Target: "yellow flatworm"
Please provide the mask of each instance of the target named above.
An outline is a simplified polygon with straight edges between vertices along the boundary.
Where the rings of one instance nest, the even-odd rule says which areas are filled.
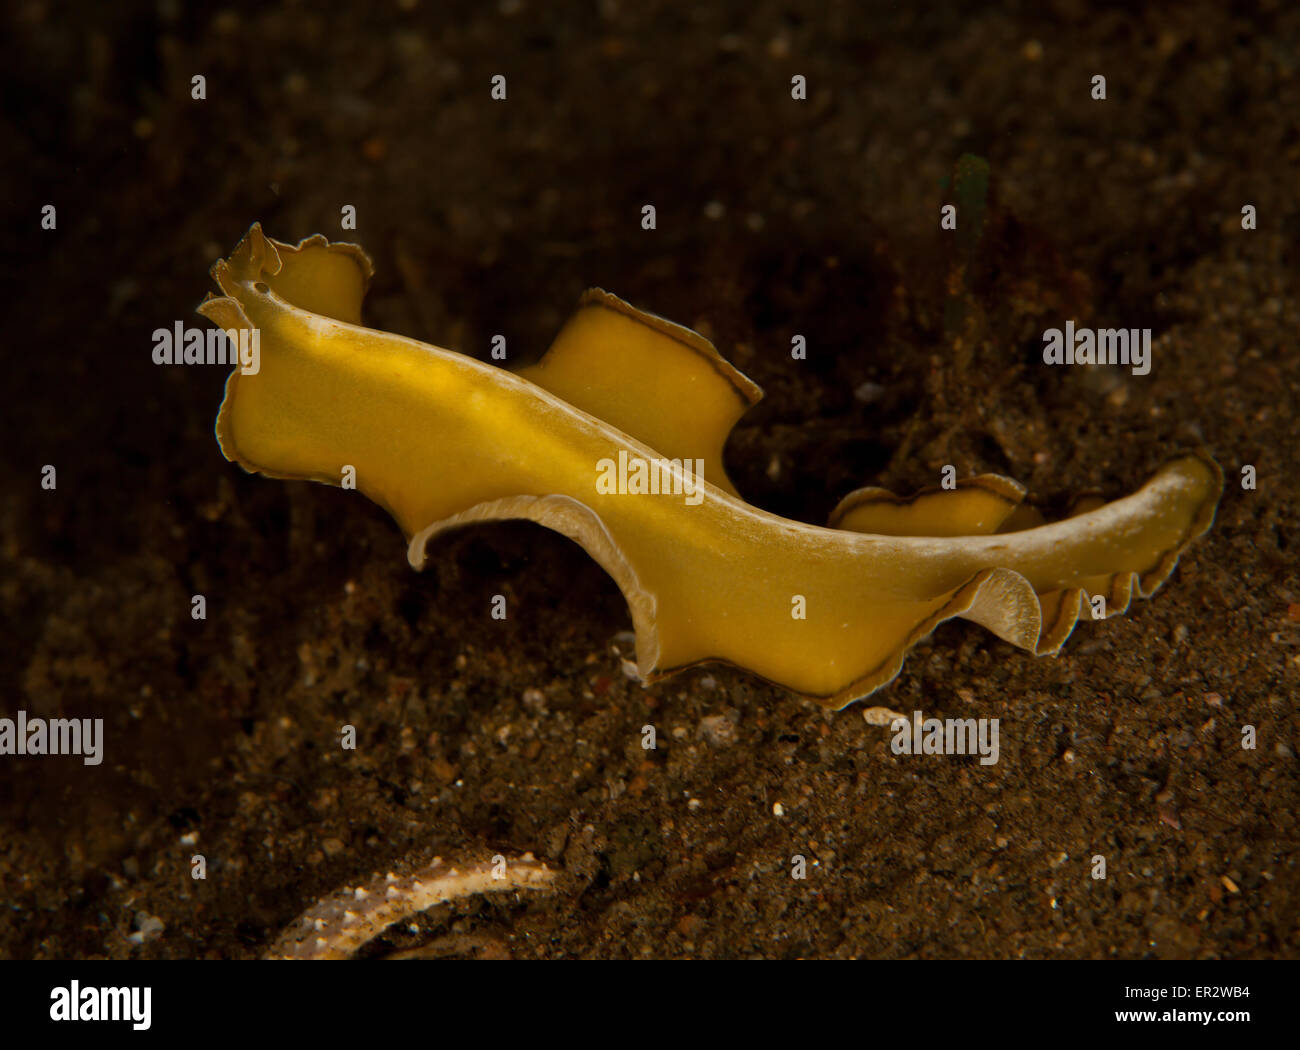
[[[771,515],[741,500],[722,469],[722,449],[730,429],[761,392],[701,336],[597,291],[589,292],[541,362],[516,372],[360,324],[361,304],[373,268],[361,248],[312,236],[293,246],[270,240],[255,224],[230,256],[211,271],[223,294],[207,298],[199,311],[224,329],[260,329],[261,367],[255,374],[231,373],[215,428],[223,455],[252,472],[337,485],[351,466],[359,489],[390,512],[407,536],[411,566],[422,568],[430,539],[447,529],[497,519],[531,519],[574,539],[614,578],[627,600],[635,629],[638,672],[646,682],[702,661],[726,661],[834,709],[867,695],[897,675],[907,649],[945,619],[961,615],[1036,655],[1057,652],[1092,596],[1104,596],[1107,616],[1125,611],[1133,595],[1147,597],[1169,576],[1182,550],[1211,526],[1222,485],[1220,468],[1205,454],[1189,453],[1167,464],[1134,494],[1047,525],[1022,503],[1024,489],[1011,479],[988,474],[905,501],[870,487],[847,496],[825,529]]]

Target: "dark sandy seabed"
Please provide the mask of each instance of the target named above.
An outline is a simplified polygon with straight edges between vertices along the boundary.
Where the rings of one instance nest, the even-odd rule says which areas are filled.
[[[535,3],[369,4],[329,17],[302,5],[48,4],[18,1],[3,16],[4,386],[0,572],[3,714],[105,718],[107,760],[5,757],[0,782],[0,954],[11,957],[254,957],[313,899],[376,872],[430,858],[533,851],[565,872],[557,894],[479,897],[426,912],[365,951],[530,957],[1295,957],[1300,947],[1296,688],[1300,664],[1296,442],[1300,129],[1300,10],[1293,4],[1188,4],[1146,13],[1073,1],[857,12],[849,5],[600,3],[560,16]],[[871,703],[941,717],[999,717],[1002,760],[897,757],[857,706],[833,715],[726,666],[695,669],[646,689],[625,677],[612,640],[631,623],[615,584],[570,541],[526,523],[472,528],[439,540],[424,574],[410,571],[398,527],[356,493],[248,476],[221,458],[211,432],[225,369],[154,367],[150,332],[194,317],[209,267],[256,219],[283,241],[318,232],[361,242],[377,261],[366,323],[486,357],[497,332],[520,360],[540,354],[584,288],[595,284],[704,333],[767,393],[729,441],[725,463],[745,498],[779,514],[818,523],[847,491],[871,483],[904,492],[935,483],[942,466],[1012,475],[1054,514],[1083,490],[1126,495],[1178,449],[1204,445],[1228,476],[1216,524],[1153,599],[1106,623],[1081,623],[1059,658],[1034,659],[964,620],[943,624]],[[1153,328],[1152,373],[1042,366],[1041,332],[1072,316],[1085,325]],[[937,219],[959,156],[988,161],[984,225],[964,274]],[[341,205],[357,206],[358,231],[339,231]],[[38,229],[44,203],[58,206],[58,231]],[[508,102],[488,98],[493,74],[507,75]],[[339,750],[341,724],[357,726],[358,750]],[[487,616],[495,593],[508,596],[509,620]],[[642,204],[657,205],[658,230],[640,230]],[[790,100],[792,75],[808,77],[808,101]],[[793,334],[808,338],[808,361],[790,360]],[[40,489],[42,465],[58,466],[57,491]],[[189,878],[193,853],[207,857],[207,881]],[[208,597],[206,622],[189,617],[194,593]],[[1258,230],[1241,230],[1242,205],[1258,208]],[[644,724],[658,727],[658,750],[641,750]],[[194,73],[207,76],[207,100],[190,99]],[[1241,489],[1241,465],[1257,467],[1258,489]],[[1107,101],[1089,97],[1096,73],[1108,77]],[[793,855],[807,857],[809,878],[790,878]]]

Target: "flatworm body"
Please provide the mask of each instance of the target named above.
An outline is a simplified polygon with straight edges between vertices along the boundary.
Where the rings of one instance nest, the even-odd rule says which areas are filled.
[[[261,367],[255,374],[231,373],[215,428],[223,455],[252,472],[339,485],[347,465],[355,469],[357,487],[391,513],[406,534],[411,566],[422,568],[430,539],[447,529],[497,519],[532,519],[577,541],[619,584],[634,620],[638,672],[646,682],[705,660],[727,661],[834,709],[867,695],[896,676],[908,648],[948,617],[963,616],[1036,655],[1058,652],[1092,595],[1105,596],[1107,616],[1125,611],[1134,595],[1147,597],[1169,577],[1182,550],[1211,526],[1222,485],[1221,470],[1199,451],[1169,462],[1134,494],[1048,525],[1023,503],[1024,489],[1011,479],[988,474],[904,501],[873,487],[848,495],[825,528],[780,518],[741,501],[722,468],[722,449],[732,425],[762,393],[700,336],[598,291],[589,292],[541,362],[516,373],[437,347],[360,326],[360,309],[372,267],[362,249],[313,236],[294,246],[270,240],[256,223],[230,256],[212,268],[223,295],[205,300],[199,311],[224,329],[260,329]],[[611,464],[665,463],[665,485],[654,494],[610,490]],[[691,463],[700,461],[702,476],[692,485]]]

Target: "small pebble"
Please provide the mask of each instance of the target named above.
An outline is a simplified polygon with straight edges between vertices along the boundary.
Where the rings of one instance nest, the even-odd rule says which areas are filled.
[[[736,726],[733,720],[724,715],[713,715],[702,718],[699,723],[700,734],[708,743],[716,747],[726,747],[736,742],[737,736]]]
[[[165,925],[162,920],[145,912],[141,911],[136,913],[135,919],[137,927],[136,931],[129,935],[127,939],[133,944],[140,945],[157,938],[165,929]]]

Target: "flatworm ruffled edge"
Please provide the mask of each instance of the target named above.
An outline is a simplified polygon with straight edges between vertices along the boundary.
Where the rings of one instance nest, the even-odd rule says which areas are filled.
[[[1055,618],[1045,627],[1040,597],[1023,574],[1003,566],[982,569],[953,591],[949,601],[917,625],[885,661],[843,689],[825,696],[799,694],[835,711],[876,692],[898,675],[911,648],[944,621],[961,616],[976,622],[1004,640],[1037,656],[1057,654],[1072,633],[1086,604],[1084,587],[1062,591]],[[515,496],[483,503],[429,525],[410,537],[407,560],[416,571],[424,568],[428,541],[441,533],[473,523],[501,520],[532,520],[575,541],[615,580],[629,607],[636,639],[637,674],[646,685],[694,666],[715,663],[735,667],[783,689],[794,691],[724,658],[709,657],[671,668],[656,668],[661,650],[656,619],[657,597],[644,587],[632,566],[595,511],[571,496]],[[1206,452],[1195,450],[1167,460],[1166,466],[1191,456],[1207,467],[1218,483],[1199,505],[1187,530],[1154,568],[1145,573],[1115,573],[1107,600],[1107,618],[1128,612],[1134,595],[1147,599],[1169,578],[1187,546],[1212,527],[1222,489],[1222,470]]]

